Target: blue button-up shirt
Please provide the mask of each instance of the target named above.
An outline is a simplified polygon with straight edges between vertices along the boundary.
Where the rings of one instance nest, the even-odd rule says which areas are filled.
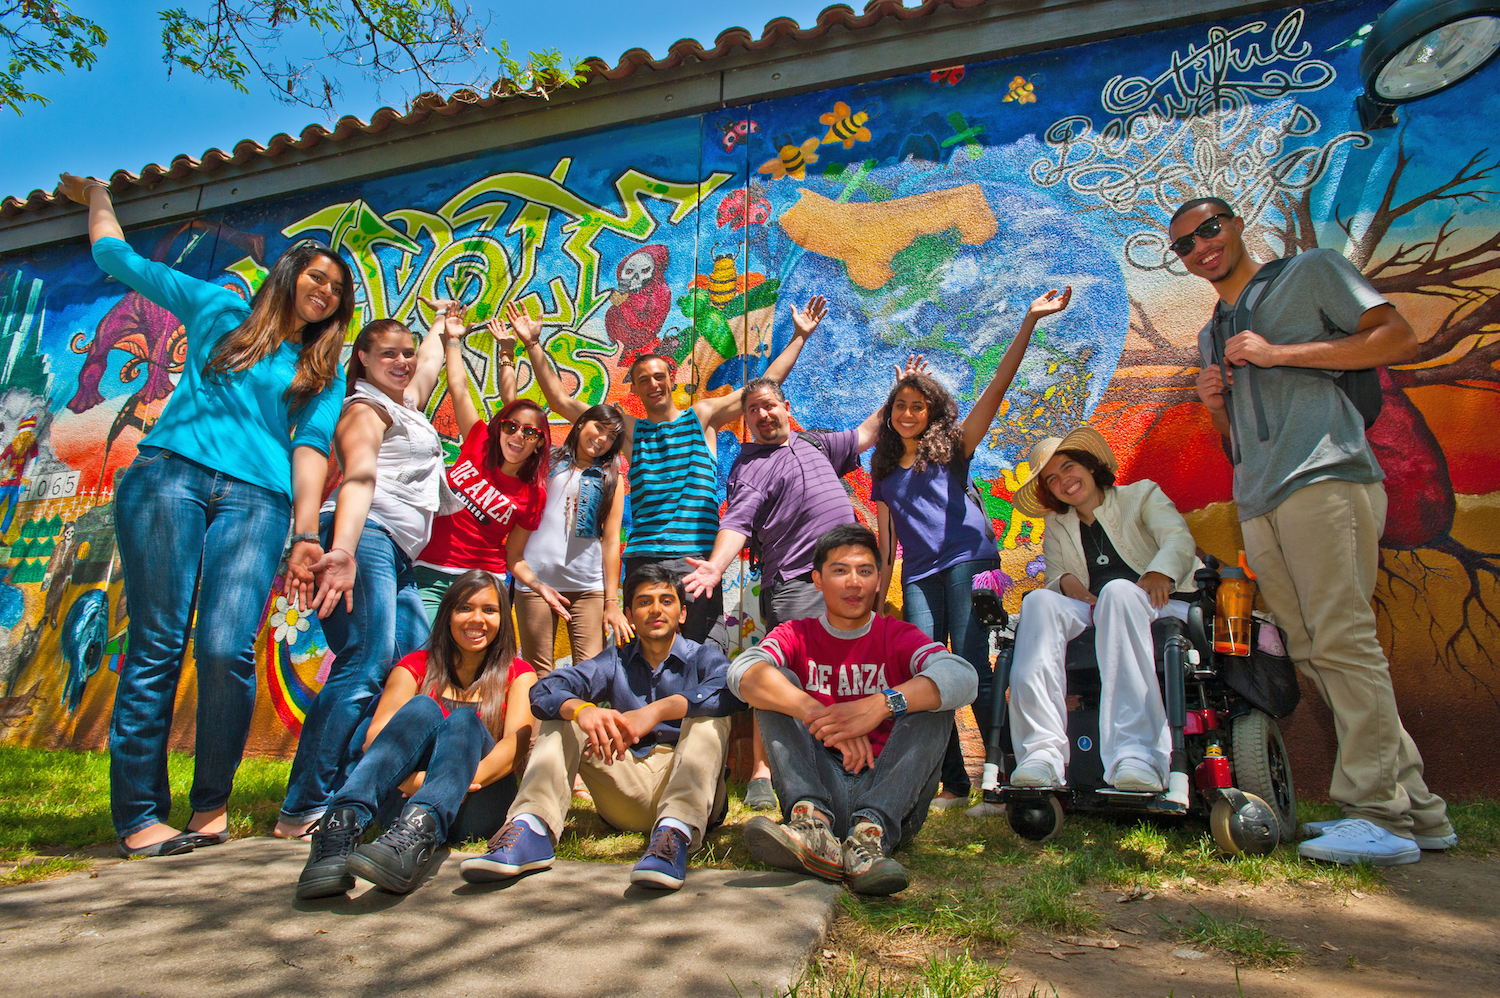
[[[621,648],[611,644],[601,654],[574,666],[556,669],[534,685],[530,693],[533,715],[542,720],[558,720],[561,706],[574,697],[625,713],[672,695],[683,695],[688,702],[686,717],[721,717],[746,709],[746,705],[726,689],[725,680],[729,661],[717,644],[695,642],[678,635],[662,665],[654,670],[641,652],[639,640],[633,640]],[[680,721],[663,721],[631,748],[636,757],[645,757],[657,744],[676,745],[680,732]]]

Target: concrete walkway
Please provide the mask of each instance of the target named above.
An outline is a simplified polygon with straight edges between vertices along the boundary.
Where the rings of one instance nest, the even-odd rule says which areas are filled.
[[[290,995],[549,996],[653,996],[771,995],[798,976],[832,917],[841,887],[788,874],[692,870],[682,891],[664,894],[630,886],[627,865],[568,863],[505,884],[467,885],[459,877],[460,854],[451,854],[425,885],[406,897],[382,893],[362,881],[351,897],[296,903],[292,889],[308,852],[304,843],[248,838],[183,856],[121,863],[96,872],[0,892],[0,994],[98,997],[132,995],[255,998]]]

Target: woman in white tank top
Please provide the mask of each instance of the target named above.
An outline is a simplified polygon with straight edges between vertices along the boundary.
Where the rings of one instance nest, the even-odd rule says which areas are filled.
[[[327,681],[311,703],[304,723],[275,835],[292,838],[308,832],[357,759],[352,748],[357,731],[380,692],[393,661],[426,645],[429,629],[412,569],[412,560],[427,542],[442,499],[444,470],[441,439],[421,410],[435,386],[443,359],[442,336],[429,335],[418,352],[410,329],[389,318],[365,325],[354,343],[347,371],[347,395],[333,443],[343,474],[342,483],[320,510],[320,535],[326,554],[317,567],[319,587],[314,603],[334,657]]]

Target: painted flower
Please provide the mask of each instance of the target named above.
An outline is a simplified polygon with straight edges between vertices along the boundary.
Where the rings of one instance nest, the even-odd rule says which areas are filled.
[[[270,617],[268,623],[274,630],[274,640],[279,643],[284,642],[290,637],[294,640],[309,629],[310,621],[300,607],[289,603],[284,595],[275,597],[275,610]]]

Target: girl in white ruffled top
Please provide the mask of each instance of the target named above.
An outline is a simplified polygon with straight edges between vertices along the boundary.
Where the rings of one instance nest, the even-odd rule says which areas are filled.
[[[445,472],[441,439],[421,409],[433,390],[444,359],[443,336],[430,333],[418,352],[410,329],[388,318],[364,325],[353,346],[347,370],[347,395],[333,444],[344,475],[340,487],[321,507],[320,533],[326,556],[314,567],[319,585],[314,604],[334,658],[328,678],[310,706],[301,731],[276,834],[285,838],[308,832],[358,758],[356,735],[396,659],[425,646],[430,631],[412,569],[413,559],[427,543],[443,497]],[[445,328],[440,314],[433,333]]]

